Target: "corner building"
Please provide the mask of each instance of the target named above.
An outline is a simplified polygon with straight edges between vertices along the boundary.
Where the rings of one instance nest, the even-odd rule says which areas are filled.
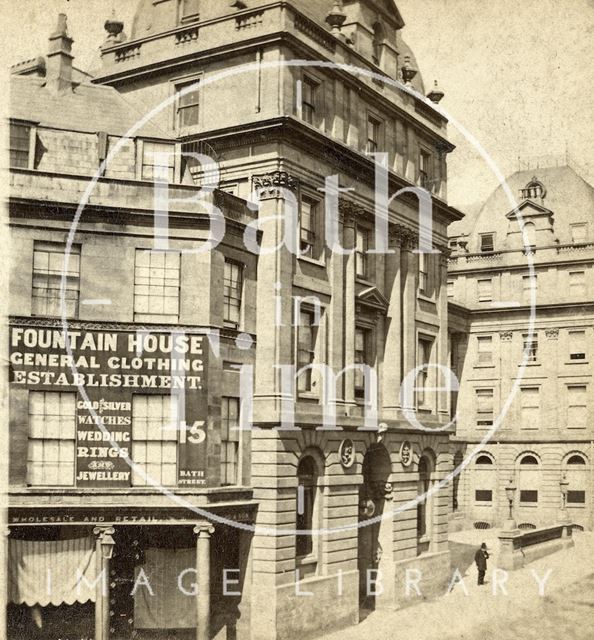
[[[515,210],[501,187],[496,189],[476,214],[453,226],[448,275],[453,368],[460,380],[460,393],[456,399],[458,415],[456,461],[470,456],[470,463],[454,487],[453,526],[483,528],[500,526],[509,516],[509,503],[504,489],[511,484],[516,488],[512,505],[514,518],[521,530],[542,527],[568,518],[578,526],[592,529],[593,454],[592,351],[593,338],[594,244],[592,216],[594,209],[594,188],[581,177],[579,169],[565,162],[557,165],[516,172],[506,180],[519,205]],[[518,388],[505,415],[489,441],[477,452],[479,445],[503,411],[517,381]],[[535,296],[534,325],[530,333],[531,295]]]
[[[418,378],[416,394],[401,400],[402,381],[416,366],[448,363],[446,271],[447,225],[463,216],[446,202],[447,123],[429,102],[393,88],[382,78],[399,80],[425,94],[413,55],[402,38],[403,21],[394,2],[239,2],[142,0],[129,31],[115,19],[107,20],[101,70],[91,83],[73,74],[69,35],[60,21],[45,64],[15,69],[11,119],[11,223],[15,249],[11,264],[11,474],[9,558],[14,597],[9,593],[9,623],[17,630],[42,622],[46,629],[93,634],[96,640],[137,637],[262,638],[314,637],[358,622],[361,611],[394,606],[405,598],[405,570],[420,569],[423,594],[442,591],[449,581],[448,512],[452,494],[447,487],[405,510],[405,505],[444,478],[452,468],[449,394],[429,389],[440,386],[433,369]],[[48,603],[40,588],[28,591],[17,570],[36,549],[53,568],[60,553],[89,567],[89,578],[110,571],[107,593],[99,586],[76,598],[64,580],[60,597]],[[375,153],[386,153],[389,195],[405,188],[384,213],[388,250],[375,252]],[[164,495],[108,446],[94,446],[102,437],[97,421],[128,446],[130,458],[179,497],[220,517],[213,521]],[[433,254],[419,254],[419,202],[414,187],[421,186],[433,195]],[[339,176],[337,239],[347,253],[328,248],[324,187],[327,176]],[[61,343],[57,280],[65,264],[68,326],[77,345],[70,355]],[[117,151],[97,181],[72,238],[67,235],[90,178],[117,144]],[[199,593],[182,599],[175,587],[175,568],[195,566]],[[144,587],[129,595],[142,569],[174,580],[149,599]],[[213,206],[225,216],[225,234],[213,250],[191,252],[209,238]],[[299,257],[282,244],[291,205],[297,212]],[[164,182],[168,183],[168,234],[156,223],[154,210]],[[297,60],[354,65],[380,75],[371,79],[329,66],[290,64]],[[188,349],[179,364],[168,354],[169,342],[182,334]],[[329,387],[336,398],[336,430],[324,429]],[[186,428],[169,433],[160,427],[183,406]],[[350,365],[369,365],[379,381],[374,396],[361,370]],[[252,366],[251,401],[240,393],[240,378]],[[250,250],[244,242],[247,228],[255,229],[261,252]],[[279,366],[294,365],[301,373],[289,385]],[[162,102],[165,107],[130,133],[143,114]],[[427,430],[413,429],[403,413],[412,410]],[[219,170],[213,190],[213,174],[199,156],[215,159]],[[231,572],[233,597],[223,595],[225,568]],[[372,409],[383,429],[365,429]],[[325,386],[323,364],[337,377]],[[236,431],[242,417],[253,429]],[[285,429],[288,408],[295,428]],[[437,102],[442,95],[436,88],[428,96]]]

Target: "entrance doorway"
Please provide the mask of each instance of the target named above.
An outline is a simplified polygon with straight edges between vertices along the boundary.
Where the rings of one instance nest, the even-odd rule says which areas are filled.
[[[382,545],[382,522],[381,517],[384,511],[387,496],[391,494],[392,488],[389,482],[391,471],[391,462],[388,452],[383,444],[379,443],[370,446],[365,455],[363,463],[363,483],[359,490],[358,566],[359,572],[359,597],[360,619],[364,618],[375,609],[376,601],[375,591],[376,587],[375,582],[383,550]]]

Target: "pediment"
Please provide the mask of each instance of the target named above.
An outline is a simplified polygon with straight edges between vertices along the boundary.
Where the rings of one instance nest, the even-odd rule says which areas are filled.
[[[553,212],[549,209],[527,198],[518,205],[517,209],[513,209],[505,215],[509,220],[517,219],[517,212],[519,211],[524,219],[532,217],[553,216]]]
[[[372,286],[359,292],[356,296],[356,304],[384,313],[387,311],[389,305],[388,301],[375,286]]]

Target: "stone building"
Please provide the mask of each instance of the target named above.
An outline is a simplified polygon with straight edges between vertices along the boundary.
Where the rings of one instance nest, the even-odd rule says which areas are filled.
[[[522,529],[542,526],[567,518],[587,529],[593,526],[593,369],[591,349],[594,338],[594,238],[593,233],[594,189],[569,165],[519,171],[506,180],[519,205],[512,204],[500,185],[486,201],[478,213],[452,226],[448,282],[453,367],[460,380],[457,429],[458,459],[472,458],[456,487],[454,522],[461,526],[496,526],[509,517],[509,505],[504,489],[511,484],[516,487],[513,506],[514,519]],[[478,446],[495,425],[495,431],[479,452]],[[531,327],[531,295],[535,296],[534,321]],[[500,423],[496,424],[507,402],[511,403]]]
[[[47,638],[73,632],[102,640],[137,637],[266,638],[314,637],[357,622],[362,609],[393,606],[405,599],[407,572],[416,569],[422,594],[435,593],[449,583],[448,518],[451,489],[433,492],[452,469],[450,398],[431,365],[448,363],[446,272],[447,225],[463,216],[446,202],[447,121],[431,106],[444,95],[435,88],[426,100],[389,84],[396,79],[425,94],[413,55],[402,38],[403,21],[394,2],[142,0],[128,34],[115,17],[107,21],[101,71],[91,82],[73,72],[70,37],[61,16],[44,65],[16,69],[11,93],[10,434],[9,637],[37,633]],[[432,195],[432,253],[420,252],[418,186]],[[376,214],[376,183],[382,162],[391,200]],[[421,366],[414,393],[400,393],[406,375]],[[81,591],[67,571],[83,567],[86,580]],[[355,66],[376,75],[350,73],[329,63]],[[281,240],[297,229],[294,252]],[[411,426],[412,414],[426,427]]]

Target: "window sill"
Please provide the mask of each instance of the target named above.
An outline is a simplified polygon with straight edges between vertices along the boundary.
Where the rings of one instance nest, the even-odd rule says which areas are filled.
[[[518,508],[522,508],[537,509],[538,507],[538,503],[520,503],[518,506]]]
[[[566,507],[568,509],[584,509],[586,508],[586,504],[585,503],[582,503],[578,504],[567,504]]]
[[[320,260],[303,255],[301,256],[302,255],[298,256],[298,260],[311,264],[312,264],[325,269],[326,267],[326,263],[324,259]]]
[[[525,364],[520,363],[519,362],[518,367],[526,366],[527,367],[538,367],[542,365],[542,362],[526,362]]]
[[[475,370],[476,369],[495,369],[496,365],[494,364],[478,364],[478,363],[474,365]]]
[[[566,361],[565,364],[568,365],[572,365],[589,364],[589,361],[585,359],[583,360],[574,360]]]
[[[492,501],[486,502],[488,501],[479,502],[481,501],[476,501],[475,504],[476,507],[493,507],[493,503]]]
[[[417,292],[417,299],[434,304],[436,304],[436,298],[434,297],[430,297],[421,292]]]
[[[320,398],[319,399],[319,395],[314,392],[309,391],[311,392],[298,392],[297,399],[299,401],[301,400],[311,402],[313,401],[318,402]]]
[[[372,281],[366,278],[367,277],[356,276],[356,282],[363,285],[370,287],[372,287],[376,286],[375,282]]]

